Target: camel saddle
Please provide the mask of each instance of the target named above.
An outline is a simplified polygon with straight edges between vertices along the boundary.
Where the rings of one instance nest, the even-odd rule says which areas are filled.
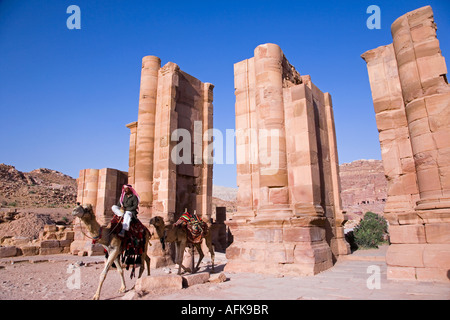
[[[130,265],[134,265],[133,266],[131,277],[132,278],[134,274],[135,266],[142,263],[141,256],[145,248],[145,236],[146,228],[139,219],[133,217],[131,220],[129,230],[125,232],[122,243],[122,263],[126,263],[126,269],[128,270]],[[111,220],[111,230],[113,230],[113,233],[117,235],[122,229],[122,225],[121,218],[116,215],[115,214]]]
[[[192,243],[195,244],[200,243],[205,236],[208,230],[208,227],[206,223],[200,219],[198,217],[196,214],[191,214],[185,211],[178,220],[176,224],[180,224],[186,229],[187,233],[187,239],[188,243]]]

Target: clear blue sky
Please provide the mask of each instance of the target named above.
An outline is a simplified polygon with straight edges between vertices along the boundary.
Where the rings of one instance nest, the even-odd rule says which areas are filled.
[[[277,43],[288,59],[302,75],[311,75],[313,81],[322,91],[332,93],[340,164],[359,159],[381,159],[379,142],[366,66],[360,56],[363,52],[392,42],[390,27],[394,20],[405,13],[428,4],[433,8],[443,55],[450,60],[450,1],[420,1],[416,0],[374,1],[128,1],[43,0],[35,1],[0,0],[0,95],[1,123],[0,162],[16,166],[17,170],[28,171],[43,167],[54,169],[76,178],[80,169],[108,167],[128,171],[129,130],[124,125],[137,120],[141,63],[142,56],[155,55],[161,58],[163,65],[170,61],[177,63],[182,70],[205,82],[214,83],[214,127],[222,131],[235,128],[233,64],[253,56],[254,47],[264,43]],[[214,166],[214,184],[236,187],[236,166],[223,164]],[[370,30],[366,27],[367,7],[373,3],[381,8],[381,30]],[[68,30],[66,8],[73,3],[81,8],[81,30]]]

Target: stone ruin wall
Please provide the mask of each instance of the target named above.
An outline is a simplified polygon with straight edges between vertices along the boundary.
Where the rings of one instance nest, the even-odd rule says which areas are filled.
[[[344,241],[343,225],[345,218],[341,208],[338,159],[331,96],[320,91],[312,82],[309,76],[301,76],[288,61],[279,46],[270,43],[256,47],[254,57],[235,64],[236,123],[238,208],[231,221],[227,221],[235,240],[227,250],[227,270],[271,273],[311,275],[330,268],[340,254],[349,254],[349,245]],[[268,143],[260,133],[263,129],[279,131],[278,148],[272,148],[272,142]],[[268,156],[278,164],[275,168],[263,158]]]
[[[444,58],[441,53],[436,33],[436,28],[431,7],[427,6],[408,13],[398,18],[391,26],[393,43],[368,51],[361,56],[367,64],[385,172],[388,183],[388,196],[384,214],[389,222],[390,245],[386,257],[389,279],[427,280],[448,281],[450,265],[450,87],[446,79],[447,70]]]

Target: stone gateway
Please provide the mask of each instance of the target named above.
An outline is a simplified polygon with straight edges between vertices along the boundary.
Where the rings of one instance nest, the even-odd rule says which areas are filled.
[[[227,221],[235,240],[226,252],[228,260],[226,271],[236,271],[304,275],[312,275],[330,268],[340,255],[350,253],[349,244],[344,240],[343,224],[346,220],[341,207],[338,159],[331,96],[316,87],[309,76],[301,76],[286,58],[278,45],[269,43],[258,46],[254,51],[254,57],[234,64],[235,75],[237,156],[238,209],[231,221]],[[277,132],[270,135],[270,144],[261,132]],[[271,161],[266,161],[269,154]]]

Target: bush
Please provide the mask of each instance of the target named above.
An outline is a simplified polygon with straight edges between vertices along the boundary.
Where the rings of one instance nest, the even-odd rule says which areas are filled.
[[[387,227],[388,229],[387,221],[382,217],[372,212],[367,212],[364,216],[364,218],[360,221],[359,225],[355,227],[354,231],[354,235],[355,241],[358,247],[367,248],[378,248],[378,245],[382,243],[384,234],[387,233]]]

